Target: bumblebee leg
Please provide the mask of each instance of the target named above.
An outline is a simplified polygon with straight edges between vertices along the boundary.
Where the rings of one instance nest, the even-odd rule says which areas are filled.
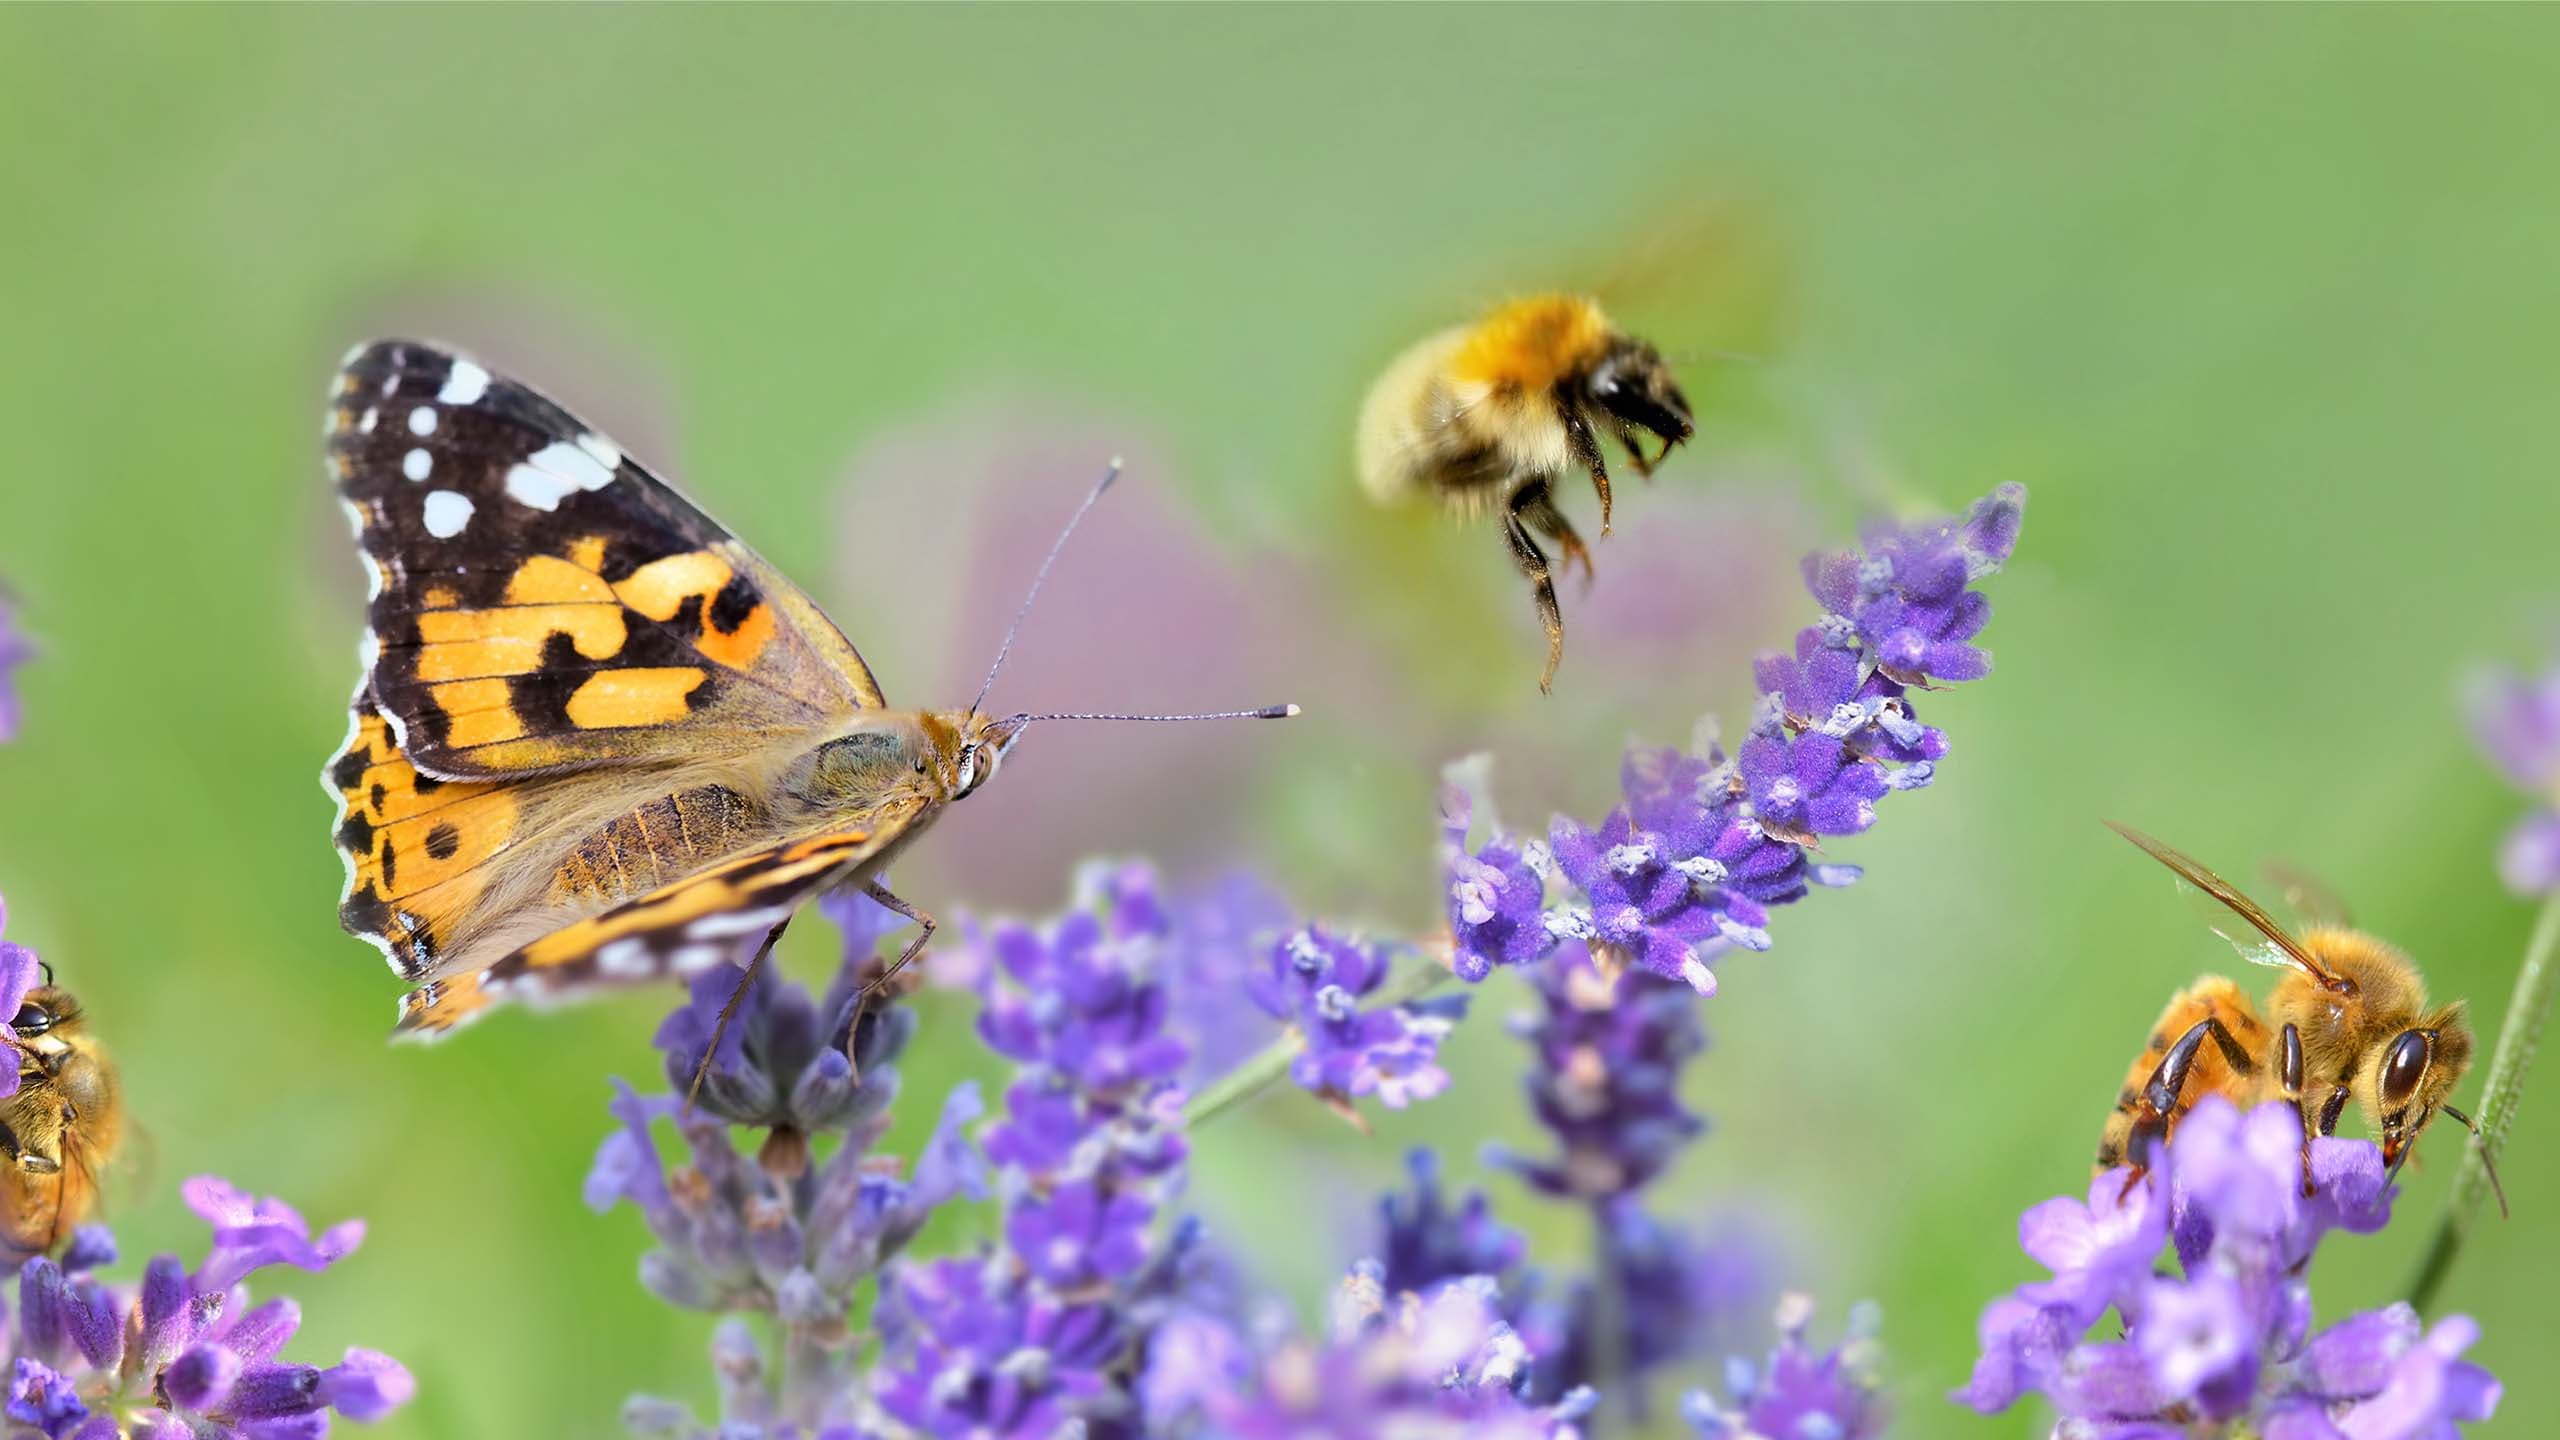
[[[1514,492],[1503,517],[1504,530],[1516,565],[1532,582],[1534,601],[1547,635],[1548,653],[1539,683],[1542,693],[1549,693],[1560,660],[1563,637],[1561,616],[1547,557],[1530,535],[1522,520],[1521,503],[1530,486]],[[1543,482],[1537,482],[1537,488],[1543,489]]]
[[[727,1029],[762,966],[787,928],[791,917],[787,916],[768,931],[719,1014],[709,1043],[697,1067],[687,1092],[685,1110],[689,1114]]]
[[[1642,448],[1638,430],[1630,423],[1612,416],[1609,422],[1616,438],[1629,454],[1633,467],[1640,477],[1649,479],[1656,467],[1667,454],[1670,447],[1666,444],[1661,455],[1648,460]]]
[[[1573,457],[1589,474],[1600,504],[1603,536],[1611,534],[1612,489],[1610,477],[1598,438],[1580,407],[1568,395],[1559,394],[1557,401]],[[1558,540],[1566,540],[1566,535],[1557,535]]]
[[[1528,483],[1513,499],[1513,506],[1522,519],[1539,532],[1556,541],[1561,549],[1559,568],[1568,575],[1576,561],[1584,570],[1586,591],[1594,576],[1591,554],[1570,523],[1554,503],[1550,484],[1542,479]]]
[[[2148,1172],[2152,1145],[2166,1146],[2180,1109],[2181,1095],[2196,1054],[2208,1036],[2219,1032],[2218,1045],[2228,1056],[2238,1049],[2218,1020],[2210,1016],[2193,1024],[2165,1054],[2140,1092],[2143,1113],[2137,1118],[2127,1142],[2126,1153],[2131,1169],[2118,1198],[2121,1202]]]

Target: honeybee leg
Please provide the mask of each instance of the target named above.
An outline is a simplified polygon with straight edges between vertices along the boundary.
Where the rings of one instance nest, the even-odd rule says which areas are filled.
[[[2307,1198],[2314,1194],[2310,1154],[2313,1118],[2304,1102],[2303,1087],[2303,1055],[2297,1026],[2289,1022],[2281,1029],[2277,1055],[2277,1077],[2282,1095],[2294,1104],[2301,1126],[2300,1162],[2302,1195]]]
[[[1611,534],[1612,491],[1610,478],[1598,438],[1586,416],[1569,395],[1559,394],[1558,404],[1573,457],[1589,474],[1600,504],[1603,536]]]
[[[1516,565],[1532,582],[1534,601],[1548,638],[1548,654],[1539,682],[1542,693],[1549,693],[1560,660],[1563,637],[1561,614],[1546,556],[1529,534],[1521,518],[1520,499],[1525,490],[1515,494],[1504,515],[1504,530]]]
[[[726,1031],[758,973],[791,921],[787,916],[771,928],[744,969],[740,978],[717,1018],[711,1038],[699,1062],[687,1092],[685,1110],[689,1114]]]
[[[1562,551],[1560,567],[1568,575],[1577,560],[1583,568],[1586,588],[1594,575],[1590,553],[1573,527],[1554,503],[1551,486],[1544,480],[1530,482],[1513,498],[1512,505],[1520,517],[1539,532],[1556,541]]]
[[[2126,1155],[2132,1168],[2118,1198],[2126,1197],[2148,1172],[2153,1146],[2166,1145],[2179,1110],[2181,1094],[2198,1051],[2209,1035],[2218,1035],[2217,1043],[2228,1060],[2239,1048],[2216,1018],[2208,1017],[2193,1024],[2164,1055],[2141,1091],[2141,1111],[2127,1140]]]

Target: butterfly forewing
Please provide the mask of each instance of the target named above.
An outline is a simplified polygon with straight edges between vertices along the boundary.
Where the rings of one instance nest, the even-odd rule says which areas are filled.
[[[883,699],[856,650],[810,600],[723,528],[557,404],[439,346],[385,340],[350,355],[333,391],[327,455],[374,581],[351,734],[324,776],[339,808],[335,840],[348,869],[341,923],[379,946],[414,989],[402,1004],[401,1029],[440,1033],[503,998],[555,999],[602,986],[685,974],[739,953],[816,893],[857,878],[926,818],[937,803],[892,781],[827,791],[823,814],[775,791],[779,775]]]
[[[328,455],[373,576],[367,687],[418,769],[447,779],[487,779],[753,748],[884,703],[855,648],[794,586],[614,444],[541,395],[435,345],[385,340],[353,353],[338,379]]]

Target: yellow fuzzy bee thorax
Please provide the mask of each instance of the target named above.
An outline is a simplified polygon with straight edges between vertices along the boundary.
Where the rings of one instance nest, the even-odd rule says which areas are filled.
[[[1607,318],[1595,301],[1582,297],[1549,294],[1510,302],[1495,310],[1468,333],[1449,363],[1452,378],[1525,393],[1544,393],[1566,377],[1587,369],[1605,348],[1613,332]]]

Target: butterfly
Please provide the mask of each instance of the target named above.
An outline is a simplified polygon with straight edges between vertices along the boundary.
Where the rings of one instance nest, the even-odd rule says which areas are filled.
[[[919,926],[897,965],[919,953],[934,922],[881,884],[880,872],[944,811],[986,783],[1029,723],[1053,718],[1278,718],[1294,705],[1205,716],[989,716],[978,709],[891,709],[857,649],[800,589],[621,448],[544,396],[438,344],[386,339],[351,351],[335,380],[325,452],[371,584],[349,735],[322,778],[337,804],[335,842],[348,871],[339,918],[414,986],[400,1002],[399,1033],[439,1035],[505,1001],[546,1002],[699,972],[753,952],[758,964],[801,904],[833,889],[858,889]]]

